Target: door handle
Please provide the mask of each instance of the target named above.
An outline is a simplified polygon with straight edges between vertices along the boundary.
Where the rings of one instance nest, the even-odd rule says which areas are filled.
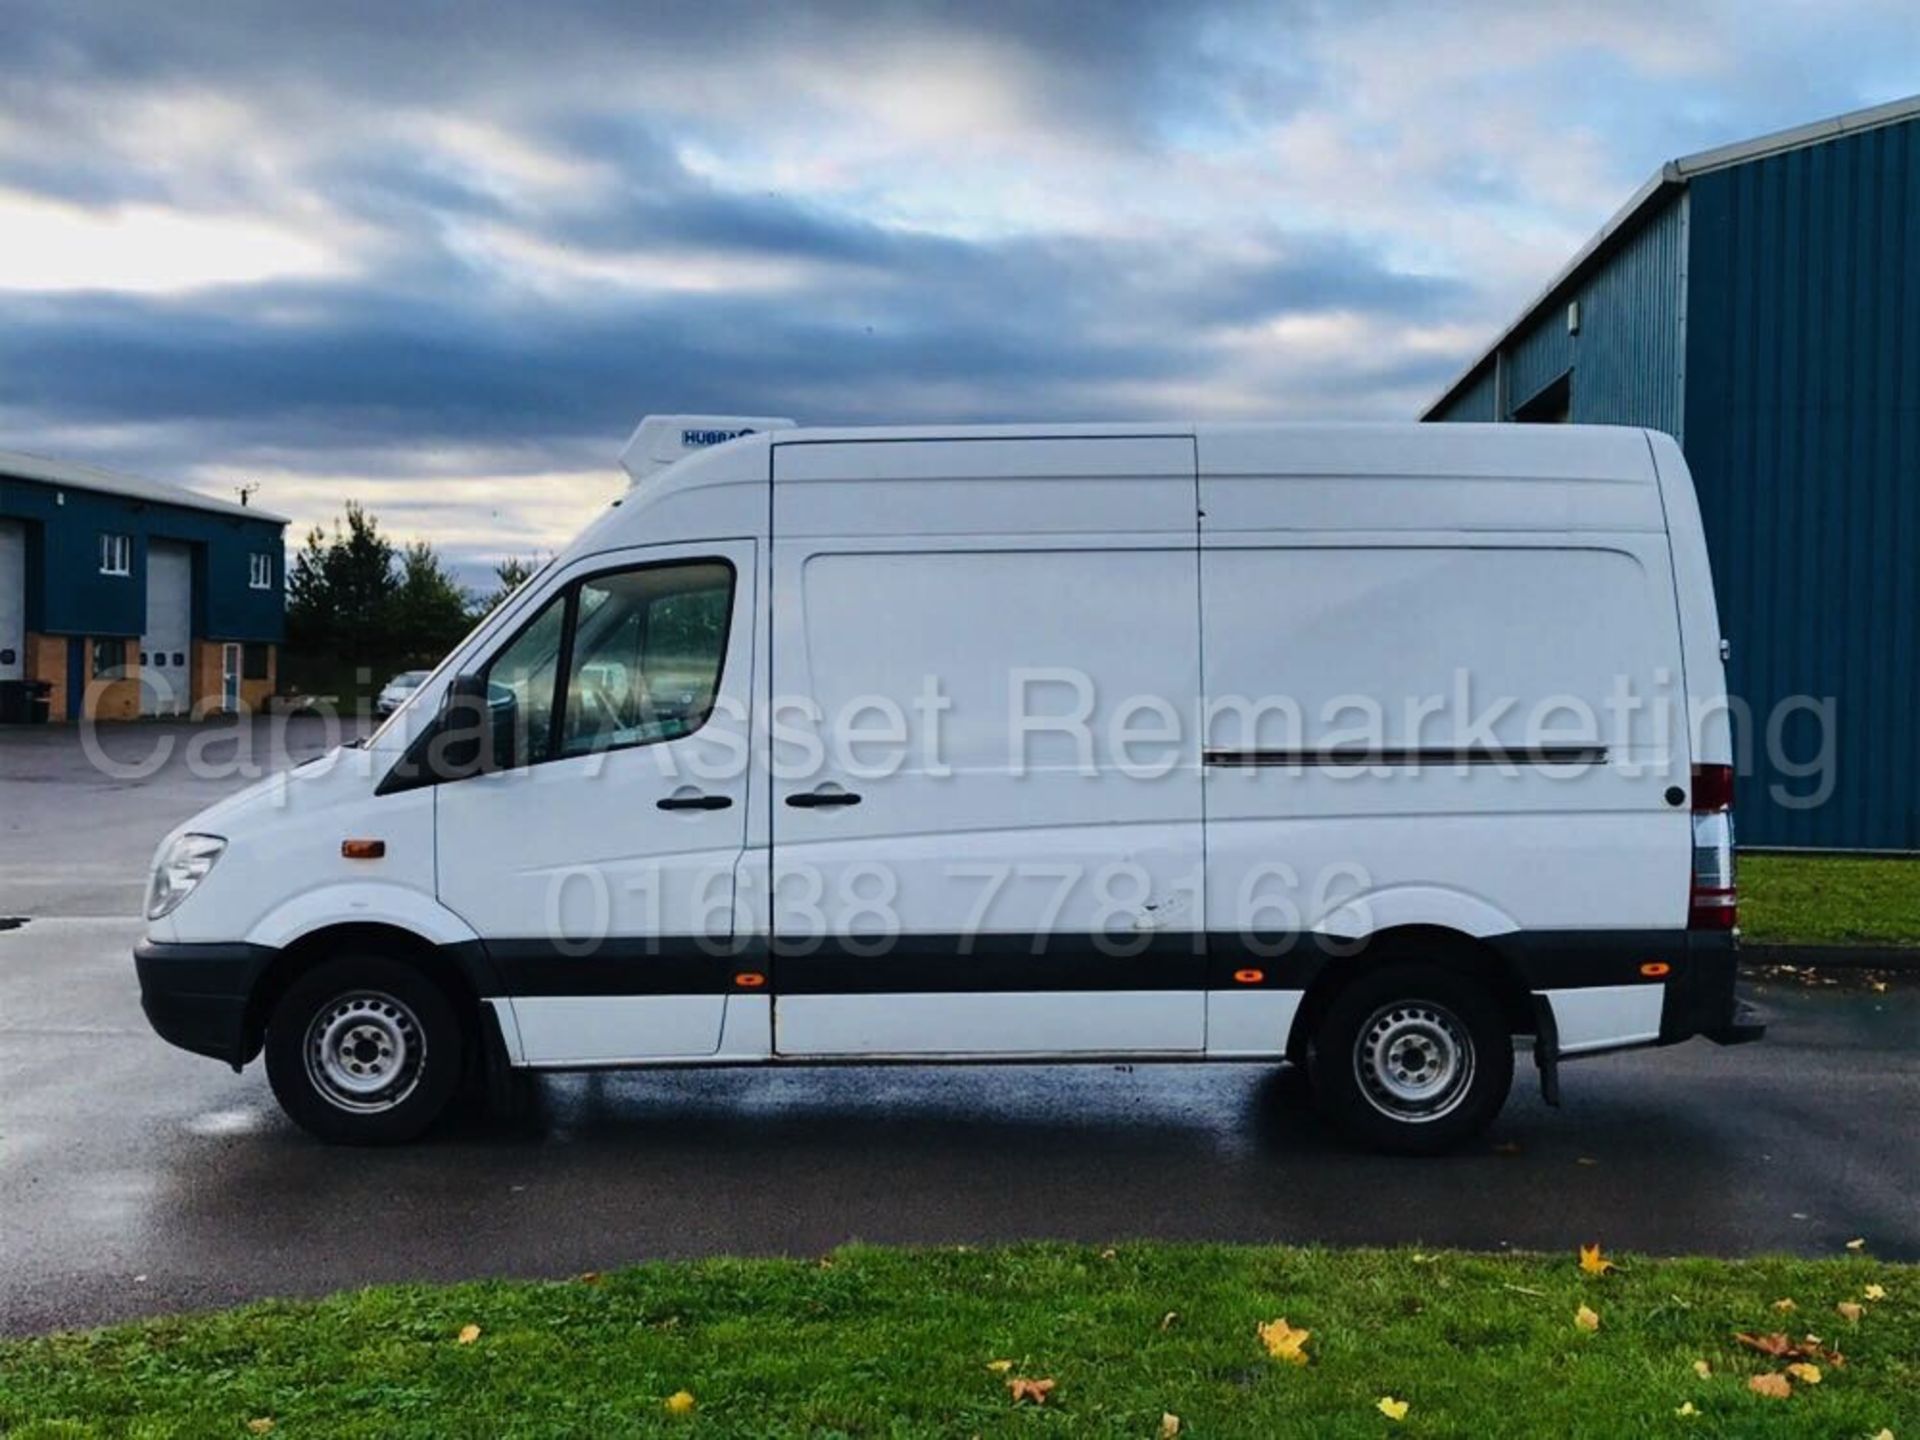
[[[657,808],[670,811],[715,811],[731,807],[732,801],[730,796],[694,793],[690,794],[677,794],[656,801]]]
[[[807,809],[814,808],[843,807],[860,804],[862,798],[859,794],[842,790],[837,787],[829,788],[823,787],[812,791],[789,794],[784,801],[790,807]]]

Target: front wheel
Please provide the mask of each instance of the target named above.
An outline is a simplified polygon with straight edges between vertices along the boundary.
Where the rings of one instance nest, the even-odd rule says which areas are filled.
[[[1360,977],[1333,999],[1313,1038],[1311,1070],[1317,1102],[1329,1120],[1355,1139],[1381,1150],[1406,1154],[1433,1154],[1450,1148],[1483,1131],[1504,1105],[1513,1077],[1512,1035],[1492,994],[1472,978],[1434,965],[1396,964]]]
[[[459,1086],[464,1040],[458,1015],[440,988],[418,970],[379,956],[349,956],[326,961],[299,977],[275,1006],[268,1023],[264,1057],[269,1081],[283,1109],[299,1126],[324,1141],[349,1144],[393,1144],[415,1139],[437,1119]]]

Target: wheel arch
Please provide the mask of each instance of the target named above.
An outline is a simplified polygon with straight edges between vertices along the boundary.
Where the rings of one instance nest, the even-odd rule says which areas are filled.
[[[1442,926],[1413,924],[1384,929],[1355,942],[1340,942],[1341,953],[1326,953],[1304,993],[1293,1019],[1286,1047],[1287,1059],[1297,1064],[1304,1063],[1309,1045],[1325,1014],[1342,991],[1362,977],[1389,965],[1413,962],[1432,964],[1482,982],[1496,999],[1513,1034],[1531,1034],[1537,1021],[1530,993],[1520,974],[1501,950],[1484,939]]]
[[[334,924],[306,933],[279,951],[258,978],[248,1001],[242,1041],[243,1062],[254,1058],[263,1046],[268,1020],[280,999],[298,978],[332,957],[362,952],[396,960],[422,972],[446,995],[471,1035],[477,1032],[483,996],[493,991],[483,948],[477,944],[441,945],[416,932],[391,923],[362,921]]]

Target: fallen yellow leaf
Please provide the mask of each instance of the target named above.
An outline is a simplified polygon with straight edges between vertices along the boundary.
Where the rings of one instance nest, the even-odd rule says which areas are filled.
[[[1886,1289],[1880,1284],[1870,1284],[1864,1287],[1863,1296],[1867,1301],[1878,1301],[1886,1298]]]
[[[1791,1312],[1797,1309],[1796,1303],[1790,1298],[1784,1298],[1774,1302],[1772,1308],[1781,1313]]]
[[[261,1417],[248,1420],[245,1427],[254,1435],[266,1435],[274,1429],[275,1421],[269,1417]]]
[[[1171,1412],[1164,1412],[1161,1420],[1159,1434],[1162,1440],[1173,1440],[1181,1433],[1181,1421],[1179,1416]]]
[[[1866,1242],[1864,1238],[1854,1238],[1845,1243],[1845,1248],[1851,1251],[1860,1251],[1865,1248]]]
[[[1789,1398],[1792,1393],[1791,1384],[1785,1376],[1776,1372],[1767,1372],[1749,1377],[1748,1388],[1755,1393],[1769,1398],[1784,1399]]]
[[[1574,1322],[1577,1328],[1590,1332],[1596,1332],[1600,1327],[1600,1316],[1594,1311],[1583,1303],[1575,1313]]]
[[[1311,1331],[1293,1327],[1283,1317],[1257,1326],[1259,1337],[1272,1357],[1296,1365],[1307,1365],[1309,1358],[1303,1349]]]
[[[1883,1427],[1871,1440],[1895,1440],[1894,1433],[1888,1428]]]
[[[1858,1323],[1864,1312],[1864,1308],[1859,1302],[1849,1301],[1837,1302],[1836,1308],[1837,1312],[1851,1323]]]
[[[1698,1413],[1695,1407],[1691,1401],[1687,1401],[1675,1409],[1675,1414],[1679,1416],[1693,1416]]]
[[[1002,1374],[1008,1373],[1012,1369],[1014,1362],[1010,1359],[998,1359],[988,1363],[987,1368],[991,1371]]]
[[[1602,1257],[1601,1248],[1598,1244],[1579,1246],[1579,1264],[1582,1271],[1590,1275],[1600,1276],[1615,1268],[1614,1263]]]
[[[1789,1364],[1786,1368],[1788,1374],[1806,1384],[1816,1385],[1822,1382],[1822,1373],[1818,1366],[1804,1362]]]
[[[1016,1376],[1007,1382],[1013,1403],[1018,1404],[1030,1400],[1037,1405],[1044,1405],[1048,1397],[1056,1387],[1056,1381],[1051,1378],[1033,1379]]]
[[[475,1343],[482,1333],[479,1325],[470,1323],[461,1328],[457,1336],[457,1343],[464,1345]]]
[[[1404,1421],[1410,1409],[1410,1401],[1389,1396],[1383,1396],[1378,1399],[1376,1406],[1380,1413],[1395,1422]]]
[[[1710,1378],[1712,1374],[1711,1364],[1704,1359],[1697,1359],[1693,1364],[1693,1368],[1698,1377],[1702,1379]]]
[[[692,1413],[696,1407],[695,1395],[683,1389],[669,1396],[664,1402],[664,1408],[670,1415],[683,1416]]]
[[[1178,1311],[1168,1311],[1162,1318],[1157,1328],[1163,1332],[1170,1330],[1179,1319]]]

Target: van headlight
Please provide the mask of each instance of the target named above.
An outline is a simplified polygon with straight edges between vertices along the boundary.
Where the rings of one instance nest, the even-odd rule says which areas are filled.
[[[187,834],[176,838],[161,856],[153,872],[146,911],[148,920],[157,920],[169,914],[181,904],[207,875],[227,846],[226,839],[209,835]]]

